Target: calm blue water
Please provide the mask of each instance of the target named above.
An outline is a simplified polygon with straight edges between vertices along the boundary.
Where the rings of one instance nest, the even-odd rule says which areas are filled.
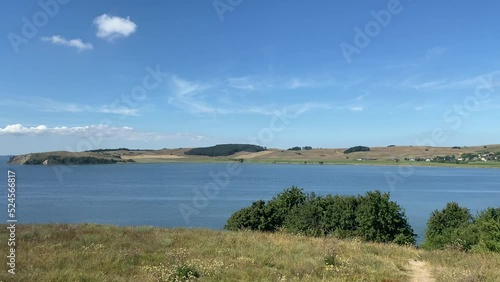
[[[221,183],[228,185],[217,191],[213,189],[207,192],[217,194],[209,198],[203,197],[203,189],[206,185],[217,187],[209,173],[227,173],[227,164],[215,163],[196,163],[142,164],[57,167],[45,166],[14,166],[6,164],[7,158],[0,158],[0,183],[7,183],[7,168],[15,170],[17,179],[17,216],[20,223],[78,223],[85,222],[121,225],[149,225],[165,227],[205,227],[220,229],[232,213],[259,199],[268,199],[285,188],[295,185],[318,194],[363,194],[367,191],[377,189],[391,192],[391,199],[398,202],[405,209],[411,224],[422,240],[428,215],[434,210],[443,208],[447,202],[454,201],[469,208],[474,213],[489,206],[500,207],[500,169],[431,168],[418,166],[411,175],[398,174],[398,167],[323,165],[288,165],[242,164],[238,167],[239,173],[230,177],[229,181],[221,177]],[[400,177],[392,188],[386,179],[387,174]],[[186,213],[192,212],[191,216],[183,216],[179,207],[184,207]],[[2,216],[6,220],[6,211]]]

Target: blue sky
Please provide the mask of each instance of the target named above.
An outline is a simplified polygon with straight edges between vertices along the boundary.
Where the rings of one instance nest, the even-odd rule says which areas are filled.
[[[207,1],[93,1],[44,0],[38,1],[5,1],[0,10],[0,98],[0,154],[13,154],[52,150],[79,150],[120,147],[139,148],[168,148],[202,146],[223,143],[257,143],[267,147],[287,148],[293,146],[329,147],[407,145],[459,146],[500,143],[500,61],[499,4],[494,1],[475,3],[468,1],[308,1],[225,0]]]

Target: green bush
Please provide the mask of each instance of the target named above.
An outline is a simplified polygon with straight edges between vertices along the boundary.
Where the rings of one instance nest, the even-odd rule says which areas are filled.
[[[478,244],[482,233],[480,229],[481,221],[488,222],[473,217],[468,209],[460,206],[455,202],[446,203],[446,207],[440,211],[436,210],[432,213],[427,224],[427,228],[425,232],[425,240],[422,245],[422,247],[430,250],[437,249],[451,248],[466,251],[470,250]],[[488,218],[488,216],[484,214],[483,218]]]
[[[489,208],[479,213],[475,219],[474,223],[477,227],[479,234],[479,243],[474,247],[478,250],[483,251],[500,252],[500,208]]]
[[[259,200],[260,201],[253,202],[251,206],[240,210],[234,213],[228,220],[224,228],[227,230],[246,230],[271,231],[275,231],[271,227],[269,223],[269,218],[265,201]]]
[[[353,147],[352,147],[344,151],[344,154],[348,154],[353,152],[370,151],[370,148],[365,146],[355,146]]]
[[[328,233],[325,227],[324,212],[324,198],[311,195],[305,203],[292,209],[286,216],[283,227],[289,232],[296,234],[301,234],[309,236],[324,236]]]
[[[391,242],[401,244],[414,244],[416,236],[400,206],[390,200],[389,194],[378,191],[372,192],[367,192],[365,196],[341,196],[337,195],[317,196],[313,193],[304,193],[302,189],[292,187],[285,190],[266,203],[262,201],[254,202],[251,207],[244,208],[236,212],[229,218],[225,228],[229,230],[235,230],[248,229],[262,231],[275,231],[281,229],[287,232],[312,236],[335,236],[343,238],[357,236],[367,241],[382,242]]]
[[[414,234],[413,230],[409,224],[404,212],[396,202],[390,201],[390,196],[388,192],[383,194],[379,191],[367,192],[365,196],[358,197],[359,203],[356,214],[356,221],[358,226],[356,233],[361,237],[367,241],[384,242],[392,242],[400,244],[414,244],[416,235]]]
[[[174,280],[176,281],[180,280],[181,281],[189,281],[193,279],[199,278],[200,276],[199,272],[194,268],[189,266],[183,265],[178,267],[177,267],[175,275],[176,280],[175,278]]]

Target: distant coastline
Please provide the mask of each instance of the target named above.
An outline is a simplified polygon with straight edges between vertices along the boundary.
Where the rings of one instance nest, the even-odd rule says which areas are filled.
[[[263,164],[275,164],[360,165],[393,166],[401,165],[408,166],[443,167],[486,168],[500,168],[500,145],[487,145],[464,147],[397,146],[393,145],[386,147],[371,147],[357,146],[349,148],[330,148],[294,147],[287,149],[270,149],[258,146],[245,144],[225,144],[202,148],[186,148],[151,150],[133,150],[125,148],[92,150],[83,152],[70,152],[62,151],[33,153],[15,156],[9,156],[9,164],[22,165],[85,165],[100,164],[157,163],[187,162],[202,163],[233,162]],[[361,151],[356,151],[357,147]]]

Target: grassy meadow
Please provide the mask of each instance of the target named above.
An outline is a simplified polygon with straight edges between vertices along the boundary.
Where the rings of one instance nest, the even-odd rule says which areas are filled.
[[[339,240],[335,238],[316,238],[277,233],[213,231],[204,229],[166,229],[150,227],[122,227],[87,224],[74,225],[62,224],[42,225],[17,225],[17,262],[15,275],[7,273],[7,263],[2,263],[1,281],[285,281],[419,281],[409,262],[416,260],[425,262],[429,272],[437,281],[500,281],[500,254],[486,254],[464,253],[456,250],[436,251],[429,252],[415,248],[388,244],[368,243],[357,240]],[[8,235],[6,225],[1,225],[0,240],[7,242]],[[5,254],[7,248],[6,243],[3,249]]]

